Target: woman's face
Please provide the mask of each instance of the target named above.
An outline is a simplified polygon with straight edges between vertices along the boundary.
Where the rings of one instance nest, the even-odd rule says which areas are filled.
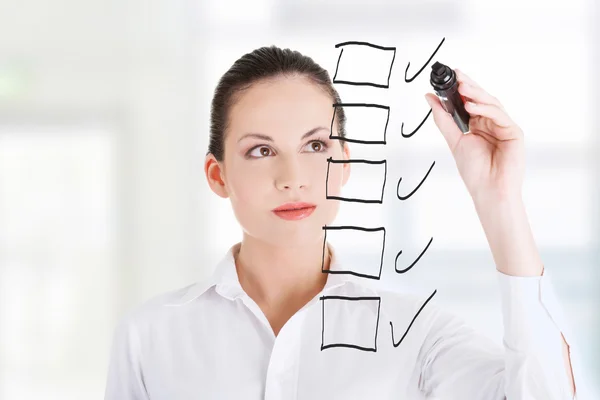
[[[280,77],[255,83],[250,88],[238,93],[235,105],[230,109],[223,164],[218,166],[212,155],[208,155],[205,167],[212,190],[222,197],[229,197],[235,215],[246,235],[274,245],[300,246],[321,241],[324,234],[322,227],[331,224],[338,212],[339,200],[326,199],[326,178],[329,195],[340,195],[341,188],[347,181],[350,171],[350,164],[331,163],[327,174],[328,164],[327,159],[349,159],[350,155],[346,144],[343,151],[338,140],[329,138],[333,113],[333,100],[321,87],[302,76]],[[299,220],[286,220],[275,214],[272,209],[291,202],[305,202],[317,205],[311,215]],[[337,117],[333,134],[337,136]]]

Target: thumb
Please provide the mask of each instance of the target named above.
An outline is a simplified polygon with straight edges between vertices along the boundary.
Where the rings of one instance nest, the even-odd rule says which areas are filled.
[[[433,118],[435,123],[445,139],[450,149],[453,153],[463,134],[454,121],[452,117],[443,107],[439,98],[435,95],[430,93],[426,93],[425,97],[432,110]]]

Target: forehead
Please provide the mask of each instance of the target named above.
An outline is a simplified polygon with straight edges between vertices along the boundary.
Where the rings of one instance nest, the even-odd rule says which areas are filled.
[[[239,137],[248,132],[264,133],[275,137],[297,133],[302,134],[318,125],[330,126],[334,111],[332,98],[321,86],[302,76],[294,76],[292,77],[278,77],[273,79],[260,81],[255,83],[247,89],[237,93],[237,98],[229,114],[229,134],[234,138]]]

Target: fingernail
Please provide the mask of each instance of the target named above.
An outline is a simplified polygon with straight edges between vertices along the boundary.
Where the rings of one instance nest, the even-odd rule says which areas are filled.
[[[428,97],[430,96],[425,95],[425,98],[430,107],[432,107],[432,103],[430,98]]]

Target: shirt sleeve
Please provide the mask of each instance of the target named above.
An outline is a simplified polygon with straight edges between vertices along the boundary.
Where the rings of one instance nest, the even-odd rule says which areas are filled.
[[[146,391],[143,379],[140,356],[140,340],[131,317],[124,317],[118,324],[114,332],[110,354],[110,358],[104,400],[150,400]]]
[[[574,360],[573,338],[556,297],[547,272],[538,277],[517,277],[497,272],[500,289],[504,329],[502,347],[488,337],[470,327],[461,319],[433,305],[434,316],[418,360],[421,370],[419,384],[422,391],[445,399],[500,400],[508,399],[513,400],[538,399],[553,400],[585,400],[571,395],[567,373],[563,357],[562,336],[570,346],[572,365]],[[577,367],[573,366],[574,380],[576,388],[580,381]]]

